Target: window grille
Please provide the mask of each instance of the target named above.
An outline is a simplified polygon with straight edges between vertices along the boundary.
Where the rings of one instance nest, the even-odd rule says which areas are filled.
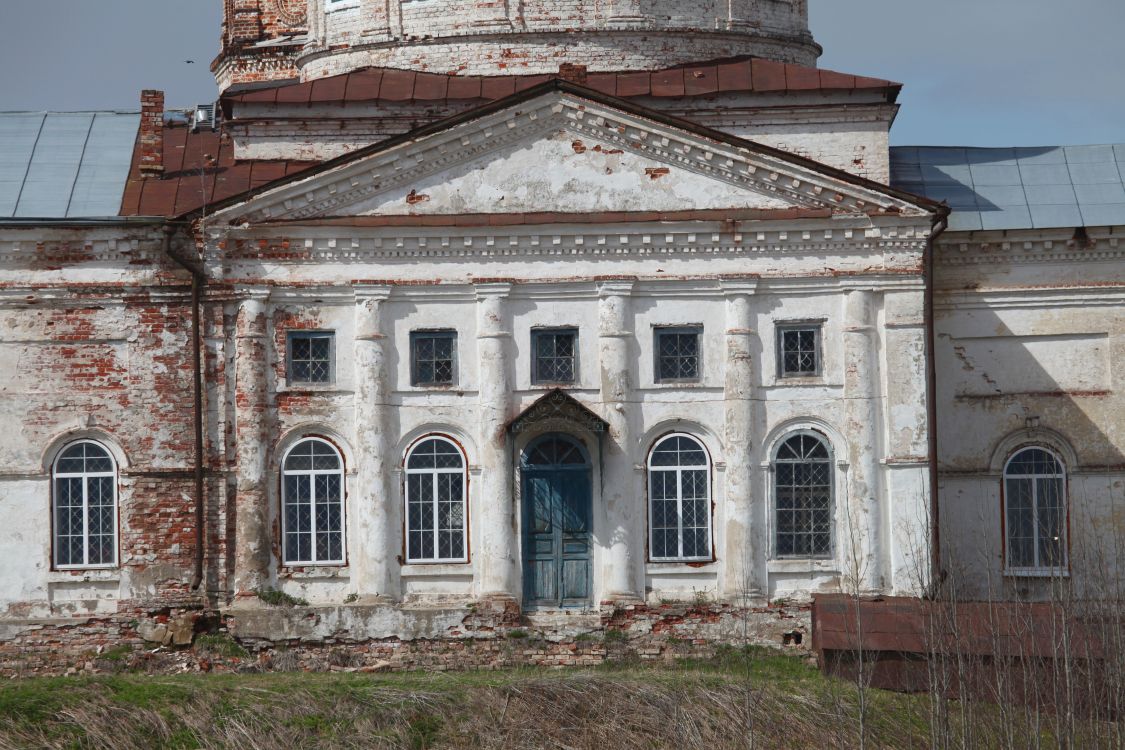
[[[303,383],[307,384],[330,383],[334,381],[334,334],[330,332],[295,331],[288,334],[288,383]]]
[[[534,358],[533,363],[533,383],[572,383],[576,381],[577,373],[577,331],[570,329],[554,329],[550,330],[537,330],[532,332]]]
[[[412,383],[416,386],[441,385],[452,385],[456,379],[455,373],[456,333],[452,331],[442,331],[440,332],[416,332],[412,334]]]
[[[111,567],[117,563],[117,468],[114,459],[104,447],[91,441],[81,441],[68,446],[61,452],[54,465],[53,517],[55,565],[60,568]]]
[[[1004,470],[1005,525],[1007,542],[1007,566],[1011,569],[1040,569],[1048,571],[1066,568],[1065,526],[1066,522],[1065,472],[1062,462],[1053,454],[1042,448],[1034,447],[1021,450],[1011,457]]]
[[[656,382],[687,382],[698,381],[700,377],[700,328],[662,328],[655,331],[656,371]]]
[[[690,435],[668,435],[655,445],[649,458],[650,558],[655,561],[691,561],[710,560],[712,556],[711,543],[710,468],[707,454],[701,443]]]
[[[283,463],[282,476],[283,500],[283,560],[286,565],[307,564],[344,564],[344,504],[343,465],[337,450],[324,440],[311,438],[301,441],[288,452]]]
[[[819,351],[820,331],[819,326],[787,326],[777,328],[779,372],[781,377],[797,377],[818,375],[820,371],[820,355]]]
[[[802,432],[787,438],[777,449],[773,465],[775,517],[775,556],[785,558],[829,558],[832,552],[833,502],[833,469],[829,447],[823,438],[810,432]]]
[[[466,539],[465,460],[459,448],[450,440],[440,437],[434,437],[423,441],[410,450],[406,462],[407,562],[463,562],[467,560]]]

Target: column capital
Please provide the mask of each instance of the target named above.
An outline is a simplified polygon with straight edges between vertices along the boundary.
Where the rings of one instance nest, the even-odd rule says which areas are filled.
[[[615,296],[625,296],[630,295],[636,282],[635,279],[609,279],[597,282],[597,290],[599,298],[603,298]]]
[[[353,288],[356,304],[369,301],[375,301],[379,302],[386,301],[390,296],[392,291],[392,287],[388,285],[364,284],[357,284]]]
[[[725,295],[729,296],[742,295],[750,295],[755,293],[759,284],[759,280],[750,278],[739,278],[735,279],[722,279],[720,283],[721,287]]]
[[[494,297],[506,297],[509,295],[513,285],[511,282],[504,282],[500,281],[494,282],[491,281],[487,282],[474,282],[473,284],[478,299]]]
[[[249,301],[255,301],[263,303],[269,300],[270,294],[270,287],[263,287],[254,286],[252,287],[235,287],[235,295],[238,300],[240,305]]]

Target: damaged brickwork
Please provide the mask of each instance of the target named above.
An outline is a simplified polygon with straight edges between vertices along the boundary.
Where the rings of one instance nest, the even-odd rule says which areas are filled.
[[[117,615],[52,621],[6,622],[0,627],[0,677],[111,673],[128,670],[162,673],[182,672],[331,671],[361,672],[411,670],[446,671],[534,666],[545,667],[593,666],[612,660],[668,660],[709,657],[725,646],[761,645],[809,653],[810,608],[778,602],[748,608],[714,604],[604,605],[595,612],[523,617],[517,607],[486,600],[458,609],[419,614],[413,633],[384,636],[347,629],[349,624],[378,621],[391,613],[385,608],[346,608],[264,607],[232,613],[172,606],[149,610],[124,603]]]

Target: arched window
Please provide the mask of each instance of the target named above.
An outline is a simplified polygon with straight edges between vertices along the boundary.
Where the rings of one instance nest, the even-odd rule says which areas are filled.
[[[406,462],[407,562],[467,562],[466,535],[465,459],[457,445],[447,438],[431,437],[421,441],[409,451]]]
[[[117,466],[107,448],[92,441],[84,440],[67,445],[57,458],[53,468],[53,504],[54,556],[55,567],[62,568],[111,567],[117,564]]]
[[[1018,451],[1007,462],[1004,472],[1004,496],[1007,551],[1007,566],[1012,569],[1058,569],[1066,566],[1065,527],[1066,523],[1065,470],[1062,462],[1052,451],[1039,447],[1029,447]]]
[[[710,467],[707,453],[702,444],[693,437],[683,434],[674,434],[662,438],[653,448],[649,458],[650,555],[653,561],[699,561],[712,559],[711,535],[710,480]]]
[[[344,564],[343,461],[334,446],[322,439],[310,438],[297,443],[286,455],[282,467],[282,510],[283,564]]]
[[[774,553],[777,558],[825,558],[831,556],[833,549],[833,469],[829,445],[823,437],[811,431],[802,431],[786,438],[779,446],[774,457],[773,466],[775,525]]]

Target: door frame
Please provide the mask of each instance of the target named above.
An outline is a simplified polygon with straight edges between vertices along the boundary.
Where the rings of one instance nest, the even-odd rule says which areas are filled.
[[[519,589],[523,609],[546,611],[560,608],[572,611],[578,609],[592,609],[599,595],[595,585],[600,577],[595,575],[595,570],[599,570],[603,560],[601,546],[598,542],[604,514],[596,511],[600,506],[600,466],[594,459],[595,453],[591,450],[590,441],[582,436],[556,426],[525,437],[521,445],[513,446],[516,450],[515,471],[515,483],[518,511],[518,533],[520,585]],[[528,538],[526,524],[528,510],[526,492],[526,484],[528,475],[525,459],[528,452],[538,443],[553,437],[562,437],[574,443],[582,453],[586,461],[582,466],[574,465],[573,469],[562,468],[561,471],[585,471],[588,481],[589,527],[588,531],[589,549],[588,598],[584,605],[554,605],[533,605],[527,599],[527,583],[525,579],[527,561],[525,545]],[[558,553],[561,562],[561,549]]]

